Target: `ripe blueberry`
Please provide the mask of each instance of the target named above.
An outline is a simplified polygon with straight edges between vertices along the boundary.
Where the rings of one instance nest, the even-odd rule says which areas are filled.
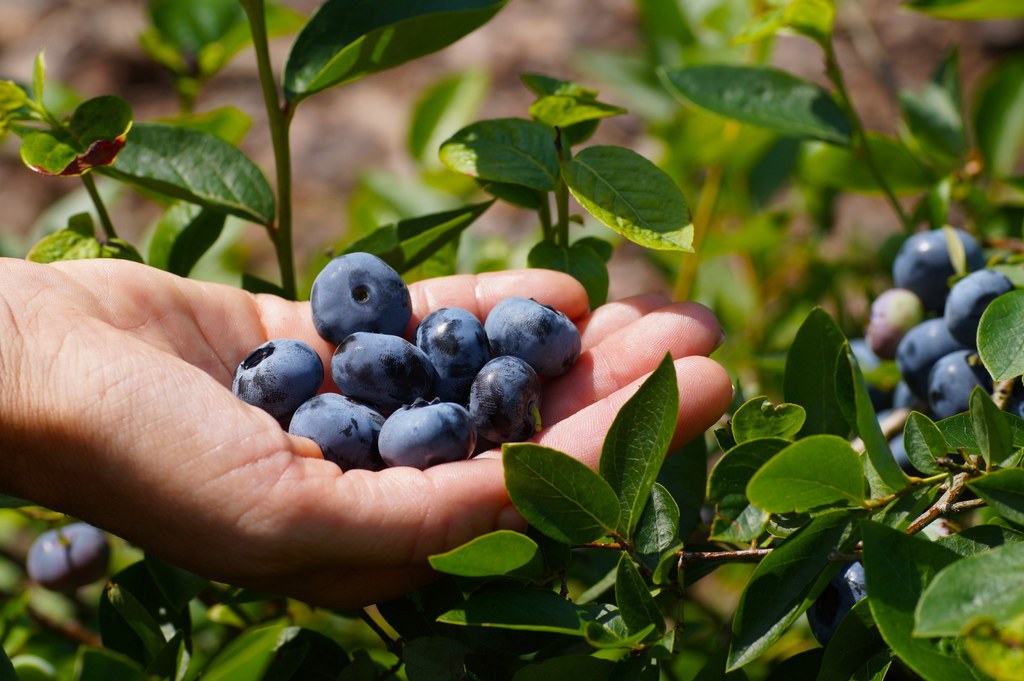
[[[310,438],[320,446],[325,459],[332,461],[344,470],[357,469],[378,470],[382,467],[378,449],[378,436],[385,417],[369,407],[336,393],[325,393],[309,399],[296,411],[289,426],[289,434]]]
[[[981,316],[989,304],[997,297],[1012,290],[1014,286],[1005,275],[993,269],[983,269],[974,272],[961,279],[951,288],[945,307],[944,318],[951,335],[961,343],[969,347],[976,347],[977,332]]]
[[[539,375],[549,377],[561,375],[570,369],[580,354],[581,346],[580,334],[575,325],[562,313],[532,299],[512,297],[499,302],[489,313],[484,325],[492,353],[496,356],[507,355],[515,356],[529,363]]]
[[[310,303],[314,326],[321,337],[336,346],[352,333],[361,331],[402,336],[411,317],[411,304],[409,291],[400,275],[379,257],[366,253],[350,253],[332,259],[317,276],[312,287]]]
[[[812,633],[817,641],[824,647],[831,640],[842,619],[858,601],[867,595],[863,565],[858,561],[847,564],[836,574],[816,600],[807,611],[807,618]]]
[[[38,536],[30,548],[26,562],[26,569],[30,578],[47,589],[68,592],[98,579],[106,573],[110,554],[110,547],[106,535],[98,529],[86,523],[77,522],[58,529],[49,530]]]
[[[470,386],[478,372],[490,358],[490,351],[484,327],[476,317],[467,311],[459,308],[440,308],[423,319],[416,330],[416,344],[427,356],[437,372],[436,394],[443,401],[464,405],[468,403]]]
[[[934,364],[942,357],[956,350],[965,349],[963,345],[959,343],[950,335],[943,319],[933,318],[925,321],[908,331],[897,348],[895,360],[903,378],[913,394],[923,400],[928,400],[928,376]]]
[[[948,288],[947,280],[955,274],[947,246],[945,231],[941,229],[917,233],[908,238],[899,249],[893,264],[893,277],[896,287],[909,289],[919,296],[926,310],[938,312],[942,311]],[[965,231],[957,229],[956,233],[964,247],[968,272],[979,269],[986,263],[978,242]]]
[[[399,336],[362,332],[357,332],[350,335],[339,344],[332,359],[332,375],[337,386],[343,393],[359,401],[367,403],[385,414],[389,414],[404,404],[410,404],[417,398],[428,398],[432,396],[436,373],[427,356],[418,348]]]
[[[240,363],[236,369],[232,384],[233,393],[247,403],[265,410],[279,420],[285,420],[305,401],[316,394],[323,380],[324,368],[318,354],[308,345],[300,341],[291,339],[275,339],[262,344]]]
[[[883,359],[893,359],[899,342],[908,330],[920,323],[924,317],[924,309],[920,299],[915,293],[906,289],[888,289],[872,302],[870,316],[865,335],[868,345],[877,356]]]
[[[438,464],[467,459],[472,453],[475,445],[476,435],[469,413],[463,406],[435,399],[429,402],[420,399],[395,411],[385,422],[381,429],[379,444],[381,457],[388,467],[405,466],[417,468],[422,470]]]
[[[500,356],[485,364],[471,385],[469,409],[478,436],[495,443],[524,441],[540,430],[540,382],[536,373],[528,363],[516,357]]]
[[[973,350],[958,350],[941,357],[934,365],[929,376],[929,404],[934,418],[938,420],[952,416],[968,409],[971,393],[975,387],[980,386],[988,392],[992,387],[992,380],[984,366],[978,361],[972,361]]]

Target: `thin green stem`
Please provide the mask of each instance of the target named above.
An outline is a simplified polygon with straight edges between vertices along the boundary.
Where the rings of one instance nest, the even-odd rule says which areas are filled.
[[[844,75],[838,63],[832,42],[829,40],[823,44],[826,62],[826,73],[839,98],[839,104],[849,120],[852,130],[852,141],[855,152],[865,161],[869,170],[897,214],[905,231],[909,232],[913,231],[913,224],[897,198],[894,191],[882,173],[868,144],[867,133],[859,116],[852,104],[852,100],[846,87]]]
[[[550,196],[545,192],[538,212],[542,230],[544,241],[554,241],[554,236],[550,203]]]
[[[96,210],[105,235],[107,239],[112,239],[117,238],[117,234],[105,205],[92,177],[91,173],[87,172],[81,175],[81,177],[83,183],[93,203]]]
[[[274,153],[278,208],[276,225],[267,226],[276,251],[281,278],[281,285],[286,298],[295,299],[297,294],[292,238],[291,172],[289,130],[293,112],[288,103],[281,105],[270,59],[267,28],[262,0],[243,0],[242,4],[246,12],[252,33],[260,83],[262,89]]]
[[[555,191],[555,198],[557,222],[555,226],[555,242],[566,248],[569,248],[569,192],[561,169],[565,159],[562,132],[560,128],[556,127],[555,145],[557,153],[560,171]]]

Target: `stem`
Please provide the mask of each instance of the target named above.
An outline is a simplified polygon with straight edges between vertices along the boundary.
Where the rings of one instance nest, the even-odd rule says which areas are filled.
[[[569,192],[562,173],[560,171],[558,183],[555,190],[555,197],[557,221],[554,240],[565,248],[569,248]],[[555,145],[560,169],[564,161],[564,150],[562,144],[562,128],[556,127]]]
[[[910,232],[914,229],[910,219],[899,202],[893,190],[881,172],[868,145],[866,131],[860,118],[853,106],[842,71],[838,63],[831,39],[823,44],[825,55],[827,76],[834,86],[839,97],[839,104],[848,118],[852,128],[852,142],[855,150],[867,165],[869,170],[884,193],[898,216],[905,231]]]
[[[554,234],[553,230],[551,210],[550,206],[549,195],[545,192],[538,212],[544,239],[546,241],[554,242]]]
[[[250,26],[257,60],[258,73],[266,107],[274,155],[278,205],[276,225],[268,225],[268,230],[274,244],[281,276],[281,286],[287,298],[296,299],[297,291],[293,254],[292,231],[291,175],[289,129],[293,111],[288,103],[281,106],[269,56],[268,36],[262,0],[243,0],[242,4],[246,12]]]
[[[117,238],[117,234],[101,196],[98,191],[95,182],[90,173],[86,172],[80,176],[83,183],[93,203],[96,210],[105,235],[107,239],[112,239]]]
[[[965,472],[955,475],[949,487],[939,500],[912,522],[906,530],[906,534],[914,534],[922,530],[940,516],[952,512],[956,500],[963,492],[970,474]]]
[[[691,564],[708,561],[723,562],[758,562],[769,555],[775,549],[768,548],[764,549],[752,549],[732,551],[680,551],[679,567],[684,567]]]

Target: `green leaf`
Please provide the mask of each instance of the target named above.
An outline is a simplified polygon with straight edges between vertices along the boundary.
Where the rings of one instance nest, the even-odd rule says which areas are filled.
[[[981,622],[967,633],[966,642],[966,649],[970,658],[980,670],[996,681],[1016,681],[1024,677],[1024,617],[1020,617],[1002,629],[996,627],[989,622]]]
[[[953,551],[962,556],[971,556],[986,552],[997,546],[1012,542],[1024,542],[1024,533],[998,525],[988,524],[983,524],[969,527],[955,534],[940,538],[937,543]]]
[[[28,104],[30,100],[28,94],[20,84],[10,80],[0,80],[0,122],[11,114]]]
[[[767,512],[751,504],[746,495],[747,485],[755,473],[768,461],[780,451],[790,445],[791,441],[775,438],[765,438],[749,441],[731,448],[715,465],[709,477],[707,497],[718,501],[716,515],[712,523],[710,539],[721,541],[750,542],[759,537],[766,527],[769,517]]]
[[[604,259],[590,246],[590,242],[584,243],[580,240],[568,248],[556,244],[550,241],[540,241],[530,251],[527,257],[528,267],[548,269],[568,273],[578,280],[587,291],[590,308],[595,309],[605,303],[607,298],[609,282],[608,270]]]
[[[107,585],[106,598],[136,634],[146,650],[147,660],[155,657],[163,650],[167,641],[158,623],[140,602],[125,588],[113,582]]]
[[[789,445],[767,462],[751,479],[745,492],[751,503],[768,512],[775,513],[802,512],[832,504],[859,505],[864,501],[864,476],[860,458],[845,439],[831,435],[812,435]]]
[[[644,641],[649,639],[656,629],[654,623],[650,623],[635,632],[631,632],[627,626],[620,611],[615,605],[607,604],[592,604],[589,608],[588,615],[596,620],[587,622],[585,628],[585,634],[586,642],[594,648],[603,649],[634,649]]]
[[[339,671],[347,667],[350,661],[348,655],[340,645],[327,636],[312,630],[295,626],[289,626],[282,631],[275,645],[273,661],[261,681],[300,681],[304,679],[339,679]]]
[[[192,600],[211,584],[208,579],[183,570],[153,555],[147,553],[144,558],[144,563],[153,582],[170,605],[177,611],[184,611]]]
[[[1015,523],[1024,525],[1024,470],[1017,468],[1011,468],[989,473],[968,483],[968,487],[976,494],[983,499],[1001,516]]]
[[[563,681],[568,678],[583,679],[587,681],[608,681],[612,673],[614,664],[611,660],[581,655],[566,655],[538,661],[538,663],[530,664],[517,671],[511,681]]]
[[[665,619],[640,573],[628,555],[623,552],[617,566],[615,589],[616,602],[627,630],[632,634],[636,634],[647,629],[653,624],[659,636],[665,633]]]
[[[530,105],[529,112],[531,117],[535,120],[551,127],[565,128],[580,123],[624,114],[628,113],[626,109],[597,101],[591,97],[565,94],[542,95]]]
[[[437,618],[438,622],[455,625],[544,632],[583,636],[586,626],[592,619],[586,611],[551,591],[532,587],[513,588],[505,587],[481,588],[472,593],[463,604],[446,612]]]
[[[968,20],[1003,19],[1024,18],[1024,7],[1016,0],[908,0],[904,6],[930,15],[939,19]]]
[[[78,176],[92,168],[110,165],[125,145],[125,136],[132,124],[132,113],[130,105],[120,97],[107,95],[88,100],[76,108],[66,129],[32,131],[22,141],[20,152],[22,160],[28,167],[40,174],[58,176]]]
[[[643,383],[634,395],[622,406],[605,436],[599,466],[600,475],[617,495],[620,507],[618,532],[631,539],[669,448],[678,417],[678,396],[675,367],[670,355],[666,355],[655,370]]]
[[[258,167],[238,149],[211,135],[188,129],[158,124],[142,124],[134,126],[128,135],[126,147],[118,156],[117,161],[103,172],[119,180],[233,215],[264,225],[272,225],[275,213],[274,196],[266,179]]]
[[[872,614],[884,639],[904,663],[923,677],[932,681],[962,681],[979,678],[945,641],[916,638],[913,634],[915,608],[924,590],[938,572],[958,559],[957,554],[935,543],[869,521],[861,526],[863,538],[863,561]]]
[[[915,637],[959,636],[981,621],[989,621],[1001,628],[1024,614],[1024,544],[1013,543],[994,548],[985,553],[961,559],[942,569],[924,590],[915,612]]]
[[[631,150],[615,146],[590,146],[563,165],[563,177],[570,191],[580,205],[603,224],[635,243],[652,249],[692,251],[693,226],[685,199],[672,178],[650,161]]]
[[[32,92],[32,99],[37,103],[42,105],[44,101],[45,87],[45,50],[40,50],[35,57],[33,67]]]
[[[109,681],[114,678],[120,681],[146,681],[147,677],[142,668],[135,661],[112,650],[87,646],[80,646],[76,656],[74,677],[75,681]]]
[[[465,677],[465,657],[471,650],[467,645],[455,639],[438,636],[418,638],[407,642],[403,647],[403,659],[405,663],[405,671],[408,678],[421,681],[452,681]]]
[[[956,451],[962,448],[965,454],[976,455],[981,455],[981,449],[975,432],[971,413],[962,413],[939,421],[936,424],[951,449]],[[1013,460],[1017,455],[1020,448],[1024,447],[1024,419],[1006,412],[1002,412],[1002,418],[1009,426],[1012,445],[1012,450],[1006,460],[995,462],[1001,465],[1005,465]]]
[[[1003,61],[988,73],[975,98],[977,103],[974,116],[974,130],[977,137],[977,145],[985,161],[988,174],[995,177],[1007,177],[1014,173],[1024,141],[1024,55],[1016,54]]]
[[[449,574],[468,577],[478,577],[499,576],[518,572],[531,566],[535,568],[532,572],[539,576],[540,570],[540,558],[538,544],[523,534],[507,530],[499,530],[476,538],[467,543],[448,552],[429,556],[429,562],[434,569]]]
[[[203,254],[213,245],[222,232],[226,217],[224,213],[187,202],[176,202],[167,209],[157,224],[151,240],[148,258],[149,264],[181,276],[187,276]]]
[[[440,158],[443,164],[452,170],[480,179],[525,186],[543,191],[554,191],[559,177],[559,163],[553,130],[542,124],[517,118],[505,118],[480,121],[463,128],[441,145]]]
[[[183,114],[154,121],[159,123],[193,130],[212,135],[232,145],[237,146],[242,142],[252,125],[252,118],[235,106],[224,106],[199,114]]]
[[[651,490],[650,495],[636,528],[634,546],[639,554],[658,554],[675,544],[679,534],[680,511],[678,505],[670,492],[660,484],[655,483]]]
[[[923,153],[946,163],[950,170],[966,149],[967,143],[961,112],[961,89],[958,71],[958,53],[954,50],[941,65],[931,81],[918,91],[902,90],[898,96],[907,127]]]
[[[851,681],[866,678],[855,674],[865,663],[877,653],[883,650],[891,657],[872,617],[869,602],[864,598],[855,603],[847,615],[843,617],[826,647],[816,681]]]
[[[559,451],[529,443],[507,444],[503,447],[503,460],[506,486],[511,500],[527,521],[549,537],[567,544],[579,544],[591,542],[616,531],[619,527],[620,501],[614,489],[600,476],[581,462]]]
[[[0,681],[19,681],[14,668],[6,652],[2,646],[0,646]]]
[[[733,415],[731,425],[733,436],[737,443],[742,443],[753,439],[772,437],[790,440],[794,438],[803,426],[806,418],[806,412],[800,405],[787,403],[774,404],[763,395],[749,400],[739,407]]]
[[[804,146],[799,159],[799,174],[805,182],[817,187],[864,193],[881,193],[883,189],[864,160],[849,149],[821,143],[809,143]],[[867,136],[867,145],[876,164],[891,189],[898,194],[916,193],[930,188],[938,178],[925,166],[902,144],[897,140],[879,133],[869,132]]]
[[[810,523],[780,543],[757,567],[743,591],[733,622],[727,671],[735,670],[754,660],[774,644],[817,597],[840,565],[829,561],[829,554],[834,550],[842,550],[852,542],[859,517],[855,514],[844,512],[831,512],[815,517]]]
[[[417,102],[412,112],[408,143],[409,151],[420,163],[437,162],[437,152],[442,142],[470,121],[480,107],[489,85],[489,77],[486,70],[475,68],[453,74],[435,83],[426,90]]]
[[[286,99],[293,103],[322,90],[361,78],[437,51],[453,43],[486,23],[504,6],[505,0],[438,0],[428,3],[418,3],[399,0],[329,0],[322,4],[296,38],[286,63],[283,82]]]
[[[164,678],[175,681],[182,681],[186,675],[191,658],[190,650],[191,642],[186,643],[184,632],[178,631],[170,639],[147,667],[146,672],[150,675],[158,675]]]
[[[806,419],[799,435],[826,434],[846,436],[850,430],[837,399],[835,385],[837,359],[846,340],[835,321],[822,308],[814,308],[799,329],[787,356],[784,383],[784,395],[786,402],[800,404],[806,411]]]
[[[179,50],[195,56],[202,47],[221,39],[235,24],[245,23],[245,16],[242,6],[235,0],[155,0],[149,3],[149,11],[150,21],[157,30]]]
[[[31,248],[26,257],[30,261],[42,263],[47,263],[66,260],[97,258],[101,257],[101,243],[91,234],[85,234],[80,231],[68,228],[57,231],[44,237]]]
[[[659,74],[668,90],[685,102],[702,109],[746,123],[770,129],[784,136],[815,139],[842,145],[850,142],[850,126],[844,114],[830,94],[819,86],[783,71],[768,67],[725,65],[702,65],[661,70]]]
[[[904,447],[911,462],[918,471],[927,475],[933,475],[943,472],[935,463],[935,459],[952,452],[942,433],[931,419],[917,411],[912,411],[908,417],[903,435]]]
[[[998,463],[1013,455],[1012,446],[1012,434],[1009,426],[1003,417],[1003,413],[994,403],[989,395],[980,386],[976,386],[970,395],[969,406],[969,411],[981,455],[988,464]]]
[[[286,621],[282,620],[248,629],[223,648],[204,668],[202,677],[204,681],[234,681],[238,679],[259,679],[274,659],[276,645],[286,626]]]
[[[687,537],[700,525],[704,505],[708,473],[708,445],[705,436],[699,436],[675,451],[669,454],[659,473],[657,484],[663,486],[673,498],[679,510],[678,536]],[[645,524],[642,516],[641,527]]]
[[[1024,290],[1017,289],[1004,294],[991,301],[981,316],[978,331],[978,348],[982,362],[995,381],[1004,381],[1024,374],[1024,338],[1018,331],[1024,324]]]
[[[346,248],[344,253],[368,252],[378,256],[401,274],[422,264],[448,244],[457,240],[463,231],[468,227],[493,204],[494,200],[470,205],[452,210],[401,220],[393,224],[381,226],[366,236],[355,241]]]

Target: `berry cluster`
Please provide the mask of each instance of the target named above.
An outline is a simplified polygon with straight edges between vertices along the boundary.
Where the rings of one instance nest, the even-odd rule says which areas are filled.
[[[994,383],[977,356],[977,334],[981,315],[994,299],[1015,287],[1002,272],[988,268],[981,247],[971,235],[957,228],[954,232],[962,247],[968,274],[957,279],[948,246],[946,229],[920,232],[907,239],[898,252],[893,265],[894,288],[885,291],[873,301],[864,339],[852,340],[851,345],[862,367],[869,371],[882,360],[895,360],[902,379],[891,394],[873,393],[877,408],[909,408],[928,413],[937,420],[968,410],[971,391],[978,385],[989,391]],[[906,470],[910,465],[902,451],[902,438],[893,440],[894,453]],[[1021,402],[1015,399],[1010,406],[1018,410]]]
[[[467,310],[450,307],[435,310],[420,322],[411,341],[403,337],[411,318],[410,294],[399,274],[378,257],[363,252],[335,257],[317,276],[311,292],[311,317],[317,333],[335,347],[329,374],[340,393],[319,391],[326,371],[316,352],[301,340],[273,339],[255,349],[237,366],[232,387],[236,396],[276,417],[291,433],[317,441],[325,457],[346,470],[406,466],[421,468],[467,458],[486,446],[525,440],[540,430],[541,379],[561,375],[572,367],[580,353],[581,341],[577,327],[561,312],[530,299],[512,297],[497,303],[483,323]]]

